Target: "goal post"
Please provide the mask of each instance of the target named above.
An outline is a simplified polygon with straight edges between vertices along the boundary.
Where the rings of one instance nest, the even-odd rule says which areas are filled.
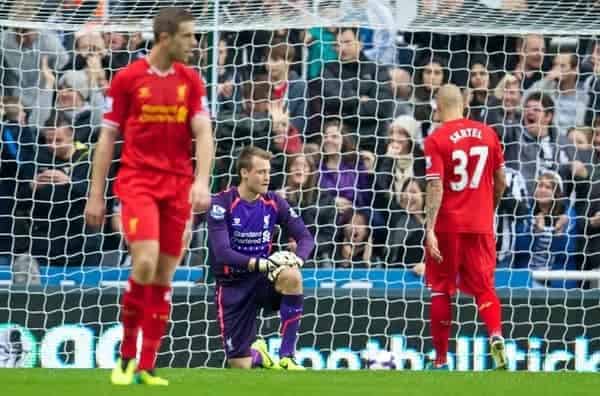
[[[430,296],[423,279],[423,139],[434,130],[435,89],[449,80],[463,88],[471,116],[492,123],[504,143],[509,187],[497,217],[498,261],[496,285],[503,307],[503,326],[511,370],[548,371],[598,371],[600,360],[600,294],[592,220],[597,197],[593,182],[595,117],[600,51],[595,44],[600,28],[600,9],[595,3],[558,0],[118,0],[11,0],[0,2],[0,154],[0,367],[113,367],[120,339],[119,302],[132,267],[119,228],[119,204],[108,184],[107,220],[101,232],[90,231],[83,223],[84,194],[77,193],[76,185],[88,187],[90,158],[97,140],[106,85],[119,69],[147,54],[152,44],[151,19],[161,7],[176,5],[189,8],[196,18],[199,45],[190,63],[207,82],[216,143],[213,191],[224,189],[236,181],[235,161],[241,147],[251,143],[274,151],[272,183],[308,223],[318,245],[303,271],[306,302],[296,358],[305,365],[317,369],[371,369],[422,370],[433,352],[427,323]],[[224,355],[214,302],[214,280],[209,272],[205,223],[198,217],[182,264],[175,273],[170,327],[158,358],[159,367],[224,367]],[[479,371],[492,368],[485,332],[472,299],[460,293],[454,302],[450,368]],[[56,108],[67,118],[80,155],[66,159],[57,157],[55,142],[47,137]],[[278,315],[261,312],[257,328],[275,356],[280,344]],[[541,89],[553,102],[551,122],[526,113],[527,98]],[[574,56],[575,85],[567,89],[570,73],[549,78],[561,53]],[[549,202],[538,187],[543,176],[566,196],[552,196],[557,212],[534,212]],[[49,168],[69,175],[67,186],[36,179]],[[556,140],[530,138],[544,121]],[[279,235],[276,247],[293,247],[285,235]],[[354,159],[336,169],[335,157]],[[350,29],[342,42],[338,28]],[[527,37],[544,37],[538,42],[527,42]]]

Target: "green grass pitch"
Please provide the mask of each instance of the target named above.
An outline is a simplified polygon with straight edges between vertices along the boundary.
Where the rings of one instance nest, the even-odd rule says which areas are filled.
[[[171,386],[164,388],[149,387],[140,385],[117,387],[108,384],[109,370],[98,370],[0,369],[0,394],[10,396],[64,396],[127,395],[210,396],[267,396],[271,395],[284,396],[349,396],[353,395],[366,396],[396,395],[403,396],[419,395],[430,396],[472,395],[483,396],[500,395],[505,396],[596,395],[600,394],[600,374],[559,373],[455,372],[348,371],[292,372],[220,370],[216,369],[163,369],[159,372],[171,381]]]

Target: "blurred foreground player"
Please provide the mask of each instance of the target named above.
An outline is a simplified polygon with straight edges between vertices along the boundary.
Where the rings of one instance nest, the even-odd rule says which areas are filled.
[[[457,289],[474,296],[480,317],[486,325],[490,338],[491,352],[497,369],[507,369],[507,361],[501,329],[501,306],[495,291],[494,276],[496,261],[496,251],[494,233],[494,214],[505,188],[504,160],[500,143],[495,131],[484,124],[463,118],[463,100],[460,90],[454,85],[449,84],[440,88],[436,98],[437,116],[442,123],[425,141],[426,173],[427,182],[426,197],[426,281],[431,293],[430,329],[436,356],[431,368],[438,369],[448,369],[447,360],[448,346],[452,320],[451,300]]]
[[[238,161],[239,186],[231,188],[213,197],[208,217],[208,235],[210,251],[210,263],[217,282],[216,299],[220,329],[229,366],[233,368],[252,368],[257,367],[293,370],[304,370],[294,359],[296,341],[303,310],[302,274],[298,269],[314,248],[314,240],[302,220],[286,201],[273,192],[269,191],[271,153],[255,147],[246,147],[241,151]],[[266,343],[262,340],[255,341],[257,329],[257,315],[260,308],[280,312],[282,342],[279,350],[280,362],[276,365],[267,352]],[[296,254],[282,250],[271,255],[273,236],[276,224],[287,229],[287,233],[297,242]]]
[[[192,211],[206,211],[210,203],[208,183],[213,154],[213,146],[210,119],[206,106],[205,88],[198,74],[183,64],[190,56],[196,44],[193,16],[184,9],[172,7],[160,10],[154,21],[155,44],[148,57],[134,62],[115,75],[109,89],[104,124],[93,161],[92,184],[85,214],[88,225],[99,226],[103,225],[105,206],[104,196],[107,173],[113,157],[113,148],[120,130],[125,140],[115,190],[122,205],[122,226],[132,259],[132,272],[122,300],[121,319],[124,330],[119,359],[111,375],[112,384],[125,385],[137,382],[150,385],[167,385],[168,381],[155,375],[155,359],[170,316],[170,293],[172,276],[181,258],[183,248],[182,238]],[[137,351],[136,342],[140,328],[143,336],[139,363],[136,362]],[[192,160],[194,150],[197,159],[195,171]]]

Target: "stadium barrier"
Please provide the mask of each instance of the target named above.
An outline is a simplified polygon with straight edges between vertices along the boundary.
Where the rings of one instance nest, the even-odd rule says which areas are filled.
[[[319,288],[308,290],[297,358],[315,369],[422,369],[432,349],[426,323],[428,293],[424,288],[370,289]],[[106,368],[114,364],[121,333],[118,321],[119,288],[46,287],[43,294],[15,287],[0,291],[0,349],[0,366]],[[600,316],[599,291],[533,289],[521,288],[514,289],[500,288],[500,294],[504,309],[504,327],[511,370],[548,371],[563,370],[598,371],[600,362],[600,338],[600,325],[596,319]],[[213,290],[203,285],[174,288],[170,334],[164,339],[158,363],[162,367],[223,367],[224,356],[212,300]],[[484,370],[492,367],[483,327],[476,320],[476,308],[470,299],[459,296],[455,317],[463,323],[450,348],[457,352],[449,358],[451,366],[457,370]],[[279,343],[277,316],[266,316],[259,324],[259,333],[266,338],[272,352],[276,354]]]

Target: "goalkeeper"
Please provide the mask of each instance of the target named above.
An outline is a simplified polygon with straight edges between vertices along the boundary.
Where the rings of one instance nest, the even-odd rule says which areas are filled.
[[[237,166],[240,182],[238,187],[233,187],[213,197],[208,217],[208,233],[211,267],[216,279],[217,288],[215,296],[219,326],[229,366],[233,368],[252,368],[257,367],[293,370],[304,370],[294,359],[295,346],[303,309],[302,275],[299,269],[314,247],[313,238],[300,218],[284,199],[269,190],[271,153],[256,147],[246,146],[240,153]],[[255,341],[257,329],[256,318],[260,308],[280,311],[282,341],[279,353],[279,363],[275,364],[267,351],[266,343],[261,340]],[[297,242],[296,254],[284,251],[271,254],[274,228],[277,224],[287,229],[288,234]]]

